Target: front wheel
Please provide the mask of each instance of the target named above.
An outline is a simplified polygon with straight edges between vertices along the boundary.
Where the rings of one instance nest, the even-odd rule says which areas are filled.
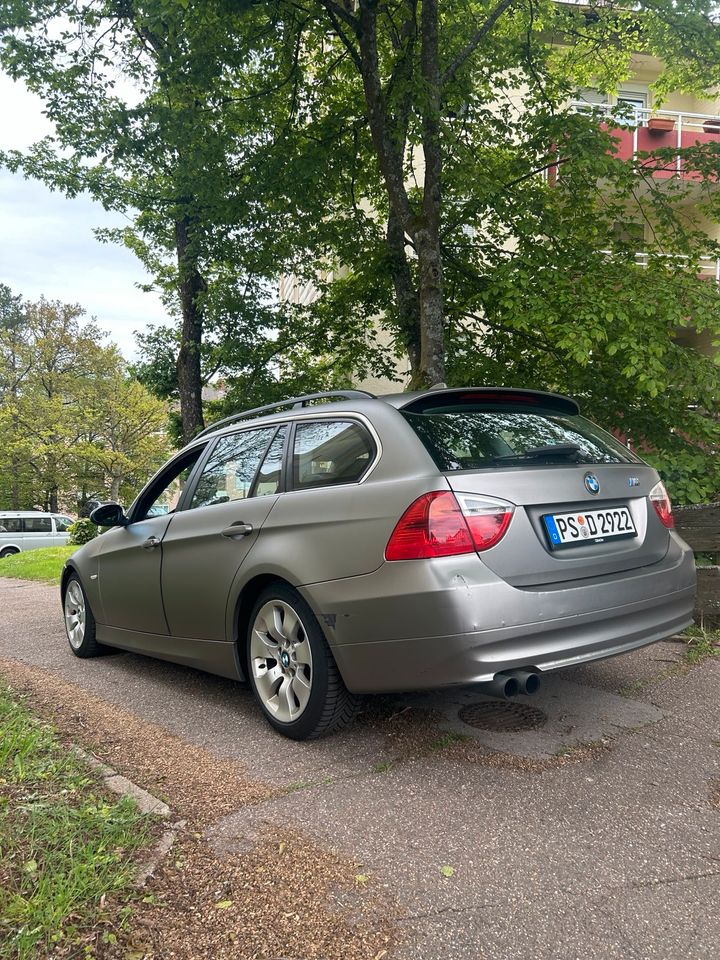
[[[255,695],[269,723],[283,735],[296,740],[313,739],[339,729],[353,720],[361,701],[345,688],[321,628],[308,605],[298,593],[285,584],[279,583],[265,589],[257,599],[250,618],[247,642],[249,677]]]
[[[64,613],[66,632],[71,649],[74,655],[80,658],[88,658],[97,656],[105,652],[105,648],[96,641],[96,626],[94,617],[79,579],[76,574],[72,574],[67,583],[64,600]]]

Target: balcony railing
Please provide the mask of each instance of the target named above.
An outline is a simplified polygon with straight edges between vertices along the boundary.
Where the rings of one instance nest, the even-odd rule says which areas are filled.
[[[708,281],[714,282],[720,286],[720,259],[705,256],[698,259],[698,278]],[[651,257],[650,253],[642,252],[635,252],[635,263],[642,267],[647,267]],[[669,261],[674,261],[678,262],[687,261],[689,258],[685,256],[676,254],[664,254],[660,257]],[[613,252],[609,250],[603,250],[600,252],[609,257],[613,257]]]
[[[720,144],[720,116],[715,115],[642,108],[627,104],[607,105],[575,101],[570,105],[574,112],[605,116],[602,125],[616,140],[616,156],[622,160],[634,159],[641,153],[670,148],[681,150],[710,143]],[[686,168],[683,156],[678,154],[668,159],[650,159],[644,162],[653,177],[661,179],[675,177],[691,180],[703,178],[695,169]],[[549,181],[555,179],[550,172]]]

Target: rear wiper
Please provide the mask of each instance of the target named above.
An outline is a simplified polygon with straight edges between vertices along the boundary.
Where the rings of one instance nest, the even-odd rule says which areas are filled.
[[[530,448],[521,454],[510,454],[497,456],[492,459],[494,463],[541,460],[545,459],[568,458],[574,458],[582,451],[578,445],[570,443],[561,443],[557,444]]]

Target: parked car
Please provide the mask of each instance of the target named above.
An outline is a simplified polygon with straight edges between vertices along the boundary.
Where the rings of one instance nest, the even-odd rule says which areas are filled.
[[[47,513],[36,511],[0,511],[0,560],[26,550],[66,544],[68,539],[68,528],[75,521],[63,514]]]
[[[541,673],[625,652],[671,635],[691,623],[695,588],[694,555],[675,531],[670,501],[657,473],[608,433],[580,415],[577,404],[567,397],[528,390],[466,387],[376,397],[360,391],[313,395],[237,414],[206,429],[154,476],[125,514],[116,503],[98,507],[91,519],[112,529],[74,553],[65,566],[61,586],[68,640],[75,655],[90,658],[109,646],[140,652],[249,682],[268,721],[285,735],[302,740],[337,728],[354,716],[360,694],[485,683],[507,693],[532,691]],[[170,503],[169,512],[154,516],[156,503]]]

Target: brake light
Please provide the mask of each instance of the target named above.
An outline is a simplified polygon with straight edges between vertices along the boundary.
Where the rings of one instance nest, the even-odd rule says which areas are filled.
[[[672,512],[672,505],[668,494],[662,482],[658,482],[649,494],[649,498],[656,512],[664,526],[669,529],[673,529],[675,525],[674,518]]]
[[[454,494],[449,491],[435,491],[423,495],[413,502],[396,525],[385,550],[387,561],[419,559],[466,554],[487,549],[501,541],[508,527],[515,507],[507,502],[468,494]]]

